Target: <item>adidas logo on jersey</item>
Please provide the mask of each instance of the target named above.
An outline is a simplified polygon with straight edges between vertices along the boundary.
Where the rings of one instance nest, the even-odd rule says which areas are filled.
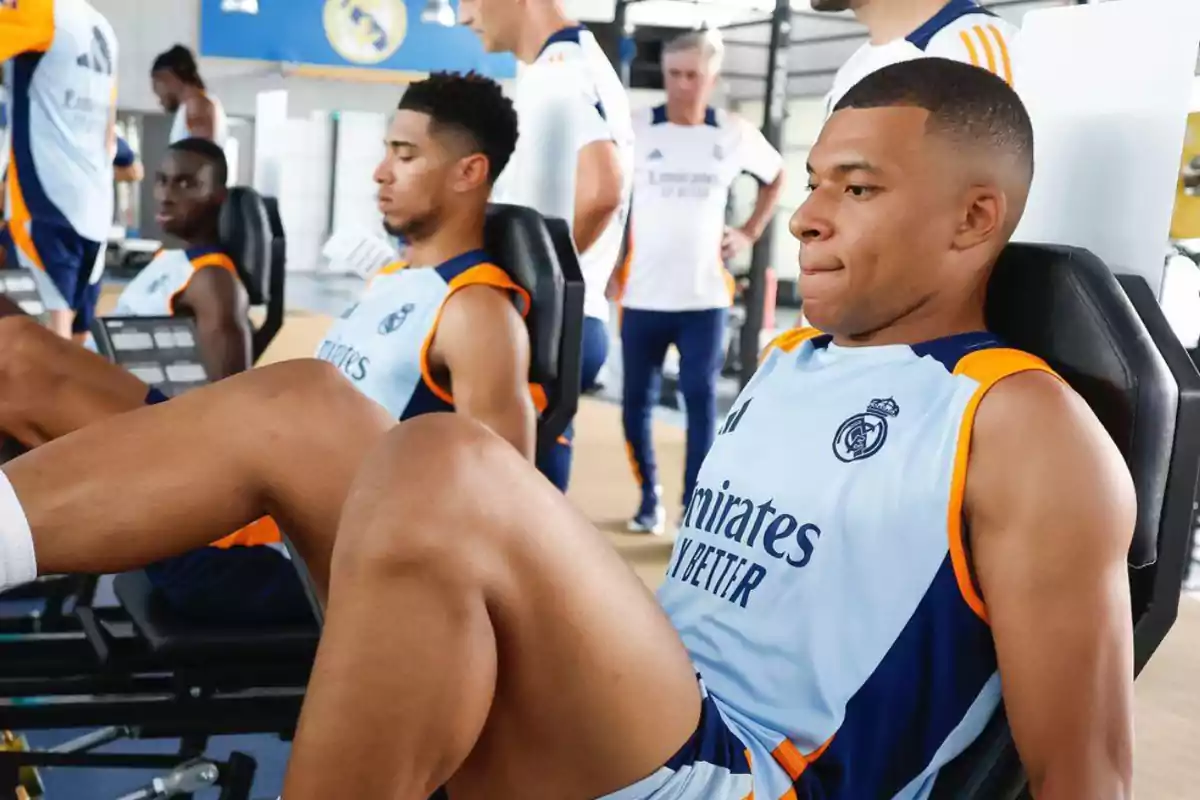
[[[648,156],[648,160],[659,160],[663,159],[663,153],[658,149],[654,149]]]
[[[98,27],[93,26],[90,52],[82,54],[76,60],[77,65],[100,74],[113,75],[113,61],[110,48],[106,39]]]
[[[749,398],[743,403],[741,407],[731,410],[718,433],[718,435],[733,434],[748,410],[752,402],[753,398]]]

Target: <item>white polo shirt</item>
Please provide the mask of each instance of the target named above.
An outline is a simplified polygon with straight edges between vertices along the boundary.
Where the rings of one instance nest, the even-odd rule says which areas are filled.
[[[606,56],[586,27],[566,28],[550,37],[536,60],[524,69],[517,85],[514,104],[518,113],[519,136],[516,148],[493,193],[494,201],[531,207],[547,216],[562,218],[573,226],[577,162],[579,150],[595,141],[612,141],[616,144],[623,174],[623,199],[617,213],[596,241],[579,259],[587,287],[585,309],[588,316],[608,320],[609,308],[603,292],[620,254],[632,184],[633,136],[627,93]]]
[[[678,311],[729,307],[731,300],[730,281],[720,252],[730,187],[739,174],[748,173],[766,185],[776,180],[782,168],[783,159],[756,127],[743,118],[722,110],[708,109],[703,125],[680,125],[668,121],[665,105],[640,111],[635,117],[635,175],[631,228],[633,245],[621,300],[622,307],[647,310]]]
[[[939,12],[906,37],[883,44],[863,44],[837,72],[832,89],[826,98],[826,119],[846,92],[869,74],[892,64],[925,57],[941,57],[985,68],[1012,84],[1013,78],[1011,58],[1012,44],[1020,29],[970,0],[950,0]]]

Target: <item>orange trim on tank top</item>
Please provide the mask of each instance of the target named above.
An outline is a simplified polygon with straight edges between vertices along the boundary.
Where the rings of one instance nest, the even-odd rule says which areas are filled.
[[[773,349],[777,349],[787,353],[792,351],[802,343],[821,335],[821,331],[811,327],[802,327],[787,330],[777,335],[769,341],[760,354],[759,361],[760,366]]]
[[[272,517],[265,516],[214,543],[210,546],[220,549],[226,549],[236,546],[259,546],[278,543],[282,541],[282,534],[277,524]]]
[[[178,297],[185,291],[196,274],[203,268],[214,267],[225,269],[238,278],[237,270],[230,258],[225,253],[209,253],[190,260],[193,270],[186,282],[171,295],[168,301],[168,307],[171,314],[175,314],[175,304]]]
[[[781,766],[792,781],[798,781],[810,765],[826,752],[833,740],[832,736],[819,747],[811,753],[807,755],[802,754],[791,740],[783,740],[771,753],[775,761]],[[780,797],[780,800],[796,800],[797,795],[794,786]]]
[[[957,585],[965,602],[982,621],[989,623],[986,607],[972,576],[966,547],[963,509],[973,427],[979,405],[988,391],[1004,378],[1025,371],[1041,371],[1059,377],[1042,359],[1022,351],[1008,348],[997,348],[976,351],[961,357],[952,373],[972,379],[978,384],[964,411],[958,434],[952,476],[947,521],[950,554]]]
[[[447,303],[454,293],[469,286],[480,285],[490,286],[512,292],[522,299],[520,311],[522,317],[526,317],[530,311],[531,299],[529,293],[514,282],[508,274],[498,267],[489,263],[481,263],[466,270],[451,280],[448,285],[448,291],[442,300],[430,329],[425,338],[420,352],[419,361],[422,378],[427,388],[437,397],[450,405],[454,403],[452,393],[438,384],[434,378],[429,363],[428,354]]]

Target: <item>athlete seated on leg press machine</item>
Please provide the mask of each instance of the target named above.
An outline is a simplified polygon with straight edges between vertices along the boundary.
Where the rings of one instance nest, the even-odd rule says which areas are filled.
[[[362,392],[400,420],[432,411],[456,410],[480,420],[532,459],[538,417],[529,385],[529,342],[521,311],[529,311],[529,296],[483,254],[484,220],[492,182],[508,160],[517,137],[516,114],[496,83],[482,77],[439,74],[409,87],[391,124],[384,157],[376,170],[380,207],[390,232],[408,237],[414,264],[438,265],[427,268],[393,264],[375,276],[361,298],[336,321],[317,349],[316,357],[334,364]],[[293,567],[274,549],[240,545],[270,544],[279,540],[277,527],[263,519],[211,547],[154,565],[147,574],[175,608],[197,619],[280,623],[308,613]],[[70,364],[61,371],[48,365],[40,388],[28,394],[31,406],[35,397],[87,407],[86,423],[59,426],[43,437],[15,435],[27,444],[40,444],[88,423],[165,399],[124,370],[45,331],[28,318],[0,321],[0,350],[7,336],[3,326],[18,326],[37,347],[14,348],[27,353],[20,376],[41,364]],[[99,376],[78,388],[80,400],[67,395],[75,374]],[[9,430],[4,403],[0,399],[0,430]],[[182,216],[176,203],[167,213],[164,224]],[[147,308],[134,302],[152,291],[135,292],[130,311]],[[56,414],[55,409],[29,409],[28,414]],[[5,356],[0,352],[0,376],[5,373]],[[260,592],[260,586],[281,587],[278,591]],[[71,360],[57,355],[65,347]]]
[[[251,332],[246,291],[229,256],[222,249],[218,233],[219,214],[226,194],[226,163],[223,151],[207,140],[185,139],[171,145],[154,177],[158,220],[164,231],[181,240],[185,248],[161,251],[122,291],[113,313],[117,316],[190,316],[195,323],[200,355],[209,376],[215,381],[251,367]],[[30,449],[97,421],[167,399],[160,392],[91,350],[54,334],[6,299],[0,306],[0,430]],[[288,621],[308,618],[305,594],[284,554],[262,545],[280,542],[279,530],[267,519],[216,542],[217,547],[197,550],[148,567],[147,574],[174,610],[198,620]]]
[[[256,370],[156,407],[99,423],[6,464],[0,536],[5,583],[28,581],[39,571],[112,571],[170,556],[270,512],[291,531],[328,603],[324,633],[287,774],[285,800],[342,796],[423,799],[444,784],[451,798],[694,798],[892,796],[930,780],[974,739],[1002,700],[1035,798],[1130,797],[1132,749],[1130,598],[1125,559],[1133,528],[1134,498],[1128,467],[1086,403],[1035,357],[1004,347],[984,329],[984,300],[990,272],[1021,216],[1033,169],[1032,125],[1015,92],[984,70],[934,58],[887,66],[843,97],[809,157],[811,194],[791,222],[803,243],[802,282],[811,319],[825,330],[789,333],[771,350],[704,464],[657,603],[600,534],[509,446],[460,415],[437,415],[392,429],[395,417],[351,389],[329,368],[302,361]],[[122,465],[151,502],[117,500],[108,461]]]

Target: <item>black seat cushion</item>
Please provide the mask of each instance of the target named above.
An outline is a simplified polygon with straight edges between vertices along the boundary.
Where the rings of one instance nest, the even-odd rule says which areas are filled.
[[[541,215],[531,208],[493,203],[488,209],[485,231],[485,249],[497,266],[506,271],[516,284],[528,292],[532,301],[527,320],[531,346],[530,382],[548,385],[558,379],[563,320],[564,282],[555,245]]]
[[[272,249],[273,234],[270,217],[263,200],[255,190],[249,187],[240,186],[229,188],[226,200],[222,206],[219,219],[219,234],[223,247],[234,262],[252,305],[265,304],[268,291],[273,254]]]
[[[311,659],[315,651],[319,635],[315,624],[274,628],[201,626],[178,617],[162,600],[145,573],[139,570],[118,575],[114,581],[114,591],[138,631],[155,654],[171,660],[181,660],[191,662]]]
[[[1129,557],[1130,566],[1141,567],[1155,562],[1163,504],[1146,500],[1164,497],[1170,466],[1178,403],[1178,387],[1157,347],[1113,273],[1092,253],[1076,248],[1018,244],[1007,247],[996,268],[989,289],[987,315],[989,328],[1011,345],[1042,357],[1086,400],[1118,446],[1130,467],[1139,499],[1137,523]]]

